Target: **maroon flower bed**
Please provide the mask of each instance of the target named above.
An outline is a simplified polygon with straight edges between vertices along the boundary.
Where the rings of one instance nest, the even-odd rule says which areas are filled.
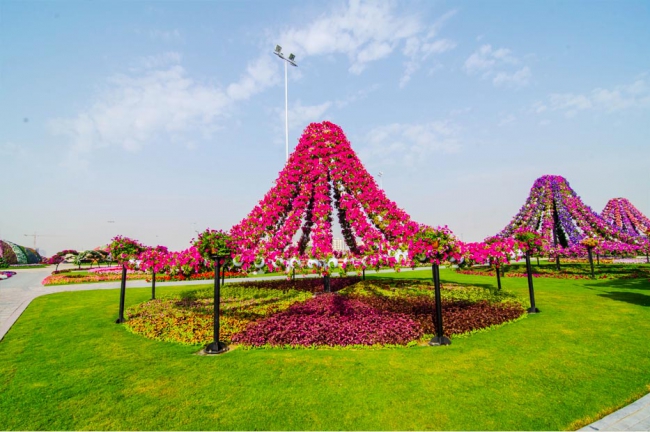
[[[477,302],[461,301],[448,301],[442,300],[442,309],[444,334],[448,336],[465,333],[510,321],[519,317],[524,313],[524,308],[520,304],[490,303],[485,300]],[[383,311],[404,314],[418,321],[425,334],[435,334],[435,302],[433,298],[427,296],[405,297],[396,296],[391,297],[353,295],[350,298],[356,299],[378,311]]]
[[[298,278],[294,280],[282,279],[284,280],[258,280],[252,279],[248,281],[228,284],[230,286],[237,286],[237,285],[267,289],[274,289],[286,291],[291,289],[316,293],[320,293],[324,292],[324,282],[323,278]],[[344,277],[330,278],[330,287],[333,292],[339,291],[347,287],[358,283],[362,278],[353,276],[351,277]]]
[[[407,315],[386,310],[378,310],[358,300],[335,294],[324,294],[304,302],[295,304],[285,311],[251,324],[243,331],[233,336],[231,341],[253,346],[281,346],[285,345],[300,346],[322,345],[333,346],[392,344],[404,345],[411,341],[419,339],[423,334],[422,326]]]

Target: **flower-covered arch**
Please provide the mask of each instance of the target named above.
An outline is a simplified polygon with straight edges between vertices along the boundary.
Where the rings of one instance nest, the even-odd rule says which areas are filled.
[[[411,265],[415,248],[408,249],[422,226],[411,219],[409,215],[388,198],[360,161],[340,127],[330,122],[320,123],[312,123],[305,130],[274,186],[245,218],[231,229],[234,263],[246,270],[252,267],[273,269],[277,267],[287,269],[296,266],[320,267],[326,274],[333,267],[354,268],[384,265]],[[332,240],[333,207],[349,252],[344,254],[334,253]],[[297,232],[300,237],[294,242]]]
[[[649,236],[650,230],[650,220],[625,198],[615,198],[609,200],[601,213],[601,217],[610,225],[616,228],[622,232],[632,237]]]
[[[587,237],[597,238],[604,241],[634,244],[634,239],[628,234],[608,223],[588,206],[584,204],[565,178],[555,175],[545,175],[536,180],[525,203],[512,221],[497,235],[506,238],[513,237],[517,229],[526,228],[536,231],[541,235],[547,249],[568,248],[579,245],[581,240]]]

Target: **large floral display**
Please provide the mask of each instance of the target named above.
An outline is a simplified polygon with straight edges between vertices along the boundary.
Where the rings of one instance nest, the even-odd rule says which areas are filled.
[[[312,123],[305,130],[296,148],[272,188],[245,218],[231,229],[234,263],[244,270],[265,268],[271,270],[305,267],[316,269],[324,275],[336,268],[347,270],[369,267],[412,265],[416,254],[421,257],[425,256],[414,243],[418,233],[432,229],[414,222],[407,213],[390,200],[363,166],[340,127],[328,121],[320,123]],[[332,210],[335,208],[344,239],[349,251],[344,254],[334,253],[332,241]]]
[[[623,253],[632,252],[637,244],[634,238],[627,233],[608,223],[588,206],[584,204],[580,198],[563,177],[554,175],[545,175],[536,180],[525,203],[517,214],[507,226],[497,236],[507,238],[513,237],[517,230],[524,228],[538,232],[541,236],[544,250],[552,255],[559,254],[563,251],[572,251],[578,255],[583,252],[584,246],[581,241],[586,238],[592,238],[597,239],[600,246],[605,250],[617,251]]]
[[[650,220],[625,198],[616,198],[609,200],[601,213],[601,217],[609,224],[624,233],[632,237],[645,236],[650,236]]]
[[[41,257],[36,250],[15,244],[6,240],[0,240],[0,257],[6,264],[36,264],[41,262]]]

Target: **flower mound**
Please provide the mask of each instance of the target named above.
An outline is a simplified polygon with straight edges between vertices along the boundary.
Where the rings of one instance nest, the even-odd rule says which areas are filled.
[[[378,310],[360,301],[335,294],[325,294],[301,303],[295,304],[285,311],[259,322],[250,324],[245,331],[233,337],[233,341],[254,346],[270,345],[275,346],[305,346],[320,345],[335,346],[393,344],[404,345],[421,337],[423,333],[420,325],[406,314]]]

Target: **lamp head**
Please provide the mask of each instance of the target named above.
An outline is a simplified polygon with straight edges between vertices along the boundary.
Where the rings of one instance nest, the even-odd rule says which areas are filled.
[[[280,54],[282,49],[282,47],[278,45],[276,45],[275,52],[276,54]]]
[[[295,60],[295,56],[292,52],[288,57],[288,58],[290,61],[294,61]]]

